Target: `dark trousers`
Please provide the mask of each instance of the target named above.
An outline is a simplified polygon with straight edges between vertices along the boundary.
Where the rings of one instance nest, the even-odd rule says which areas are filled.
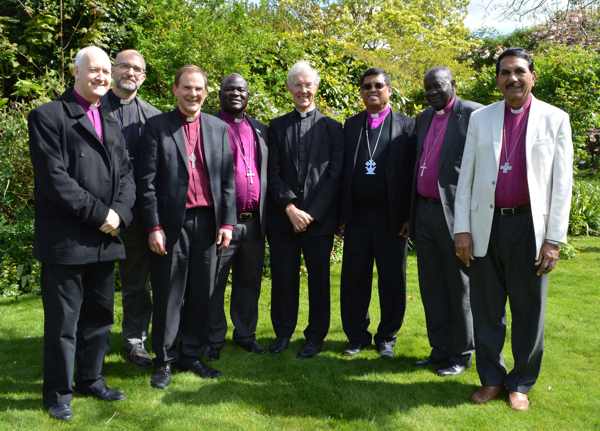
[[[44,311],[44,368],[43,401],[47,407],[70,404],[73,392],[72,385],[73,380],[74,362],[78,363],[75,384],[80,389],[92,388],[102,390],[106,385],[102,372],[104,358],[110,346],[110,331],[113,324],[114,284],[114,261],[80,265],[65,265],[42,263],[41,274],[41,288]]]
[[[228,247],[218,252],[218,272],[215,290],[211,298],[211,318],[209,344],[219,347],[225,346],[225,338],[227,330],[227,321],[224,308],[224,298],[229,273],[232,269],[232,281],[230,307],[230,317],[234,326],[233,340],[241,345],[255,340],[255,334],[258,318],[258,303],[261,289],[262,273],[265,249],[265,240],[261,233],[260,217],[256,216],[249,221],[239,221],[237,225],[233,227],[232,239]]]
[[[505,383],[510,390],[526,393],[530,391],[539,375],[542,360],[547,286],[547,275],[536,276],[538,268],[533,264],[537,258],[533,221],[530,213],[508,216],[494,215],[487,254],[483,257],[476,257],[470,267],[471,300],[474,323],[477,370],[482,384],[486,386],[497,386]],[[512,316],[511,344],[514,361],[514,368],[508,375],[503,358],[503,349],[506,332],[506,301],[508,297]]]
[[[157,368],[166,363],[177,363],[183,367],[199,359],[208,342],[210,319],[210,297],[213,292],[216,272],[217,252],[215,241],[215,221],[213,207],[187,210],[185,220],[178,241],[171,247],[166,248],[167,256],[152,255],[151,279],[154,297],[154,307],[152,345],[155,355],[154,364]]]
[[[272,280],[271,317],[276,337],[291,338],[296,328],[298,316],[301,252],[303,253],[308,275],[309,314],[308,325],[304,331],[304,335],[307,342],[322,342],[327,334],[330,324],[330,256],[333,244],[333,235],[312,235],[308,232],[296,233],[292,230],[283,233],[268,228],[267,235],[270,249]]]
[[[124,342],[127,349],[136,350],[145,348],[144,343],[148,335],[149,327],[152,314],[152,301],[149,283],[148,283],[152,253],[149,248],[147,232],[142,228],[138,205],[132,208],[133,219],[129,226],[121,230],[120,235],[126,250],[126,259],[119,261],[119,275],[121,280],[123,315],[122,325]]]
[[[360,342],[367,345],[371,343],[372,337],[368,329],[370,323],[369,308],[373,277],[373,263],[377,264],[379,299],[380,297],[381,320],[374,338],[376,346],[383,343],[393,346],[396,340],[396,334],[402,325],[406,307],[406,261],[407,245],[405,239],[391,232],[388,211],[365,211],[353,209],[353,215],[349,224],[345,226],[344,247],[340,293],[342,323],[344,331],[350,342]]]
[[[425,313],[428,337],[431,348],[431,356],[437,360],[446,360],[463,364],[468,362],[474,352],[473,333],[473,326],[470,303],[468,269],[456,256],[454,241],[448,229],[442,205],[430,203],[422,198],[418,198],[416,214],[416,242],[418,265],[419,285]]]

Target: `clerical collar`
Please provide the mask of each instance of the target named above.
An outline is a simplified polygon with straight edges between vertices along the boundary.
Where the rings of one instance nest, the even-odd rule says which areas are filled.
[[[316,107],[314,107],[314,108],[306,112],[303,112],[299,111],[296,107],[296,110],[300,116],[301,118],[305,118],[314,115],[316,111]]]
[[[388,105],[388,107],[381,111],[373,114],[367,111],[367,114],[369,118],[384,118],[390,111],[391,109]]]
[[[229,123],[241,123],[244,121],[245,117],[245,115],[240,119],[241,118],[237,118],[227,113],[221,109],[220,112],[221,116],[223,119],[225,121]]]
[[[452,100],[442,109],[438,111],[438,110],[435,111],[437,115],[442,116],[450,112],[451,111],[456,99],[456,96],[454,96]]]
[[[84,98],[73,88],[72,92],[75,97],[82,107],[87,110],[94,110],[98,109],[100,105],[99,99],[97,104],[93,104],[88,101]]]
[[[127,100],[123,99],[116,95],[112,90],[111,88],[110,93],[115,102],[119,102],[122,105],[130,105],[135,99],[135,97],[131,98],[133,99]]]
[[[511,113],[516,115],[521,114],[531,105],[532,97],[530,96],[526,103],[520,107],[521,108],[516,109],[512,107],[505,102],[506,104],[506,110],[507,112],[509,107]]]
[[[193,123],[200,119],[201,113],[196,117],[189,117],[185,114],[178,108],[178,111],[182,120],[182,121],[186,121],[188,123]]]

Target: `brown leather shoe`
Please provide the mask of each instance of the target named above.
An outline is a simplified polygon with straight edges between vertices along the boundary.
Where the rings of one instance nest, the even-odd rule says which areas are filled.
[[[489,401],[493,399],[505,390],[506,390],[506,386],[504,384],[500,386],[482,386],[471,398],[472,402],[481,404]]]
[[[147,368],[152,367],[152,360],[148,352],[144,349],[136,349],[132,350],[125,348],[124,351],[125,357],[129,360],[135,365],[140,368]]]
[[[515,391],[509,391],[509,395],[507,401],[508,404],[513,410],[524,411],[528,409],[529,405],[527,394],[522,393]]]

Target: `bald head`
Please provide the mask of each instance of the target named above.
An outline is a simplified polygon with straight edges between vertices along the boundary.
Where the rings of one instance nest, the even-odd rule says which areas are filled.
[[[439,111],[446,107],[454,98],[456,94],[455,87],[455,82],[451,70],[444,66],[435,66],[427,71],[424,78],[424,82],[425,96],[430,105],[437,111]]]
[[[236,118],[243,118],[244,112],[247,106],[248,100],[248,86],[246,81],[240,74],[232,73],[224,78],[218,93],[219,95],[221,109],[226,113]]]
[[[146,67],[145,61],[142,55],[137,51],[132,49],[129,49],[119,52],[115,58],[115,64],[117,64],[125,61],[133,57],[137,58],[141,64],[140,64],[145,71]]]
[[[111,80],[111,69],[110,60],[105,51],[98,47],[94,46],[89,46],[81,50],[76,54],[73,72],[75,80],[74,90],[87,101],[93,104],[97,104],[101,96],[104,95],[110,86]]]
[[[125,50],[117,54],[115,58],[115,63],[111,70],[114,81],[113,88],[114,94],[123,99],[129,100],[133,98],[143,83],[146,77],[145,73],[146,65],[143,56],[136,50]]]
[[[430,75],[442,77],[446,77],[451,80],[453,79],[453,76],[451,71],[448,67],[444,66],[435,66],[431,68],[425,73],[425,78],[427,78],[429,74]]]

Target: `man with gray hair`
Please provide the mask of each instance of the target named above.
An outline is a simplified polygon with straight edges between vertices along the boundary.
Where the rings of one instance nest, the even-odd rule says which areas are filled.
[[[121,280],[122,292],[123,320],[122,325],[125,348],[125,356],[136,366],[143,368],[152,366],[151,358],[144,346],[144,342],[147,337],[152,313],[152,300],[148,281],[149,277],[151,252],[147,244],[148,235],[142,227],[139,206],[136,202],[132,209],[133,220],[127,228],[121,230],[120,235],[125,247],[127,258],[119,261],[119,275]],[[142,144],[141,139],[147,118],[160,114],[160,111],[138,97],[137,92],[146,78],[145,72],[146,68],[144,59],[140,53],[134,50],[126,50],[118,53],[111,71],[114,79],[113,87],[101,99],[101,107],[118,123],[125,140],[125,144],[135,173],[137,169],[138,158]]]
[[[319,112],[314,103],[314,97],[318,89],[320,80],[318,73],[304,60],[293,65],[288,74],[287,89],[291,94],[296,107],[292,112],[271,120],[269,130],[268,186],[269,199],[267,205],[267,236],[270,247],[272,278],[272,294],[271,317],[276,337],[269,350],[275,355],[287,348],[296,327],[298,314],[301,252],[304,256],[308,274],[309,306],[308,325],[304,332],[306,342],[297,355],[298,358],[311,358],[321,351],[323,341],[328,331],[330,322],[330,257],[334,236],[339,230],[339,215],[337,204],[343,169],[343,132],[341,124]]]

